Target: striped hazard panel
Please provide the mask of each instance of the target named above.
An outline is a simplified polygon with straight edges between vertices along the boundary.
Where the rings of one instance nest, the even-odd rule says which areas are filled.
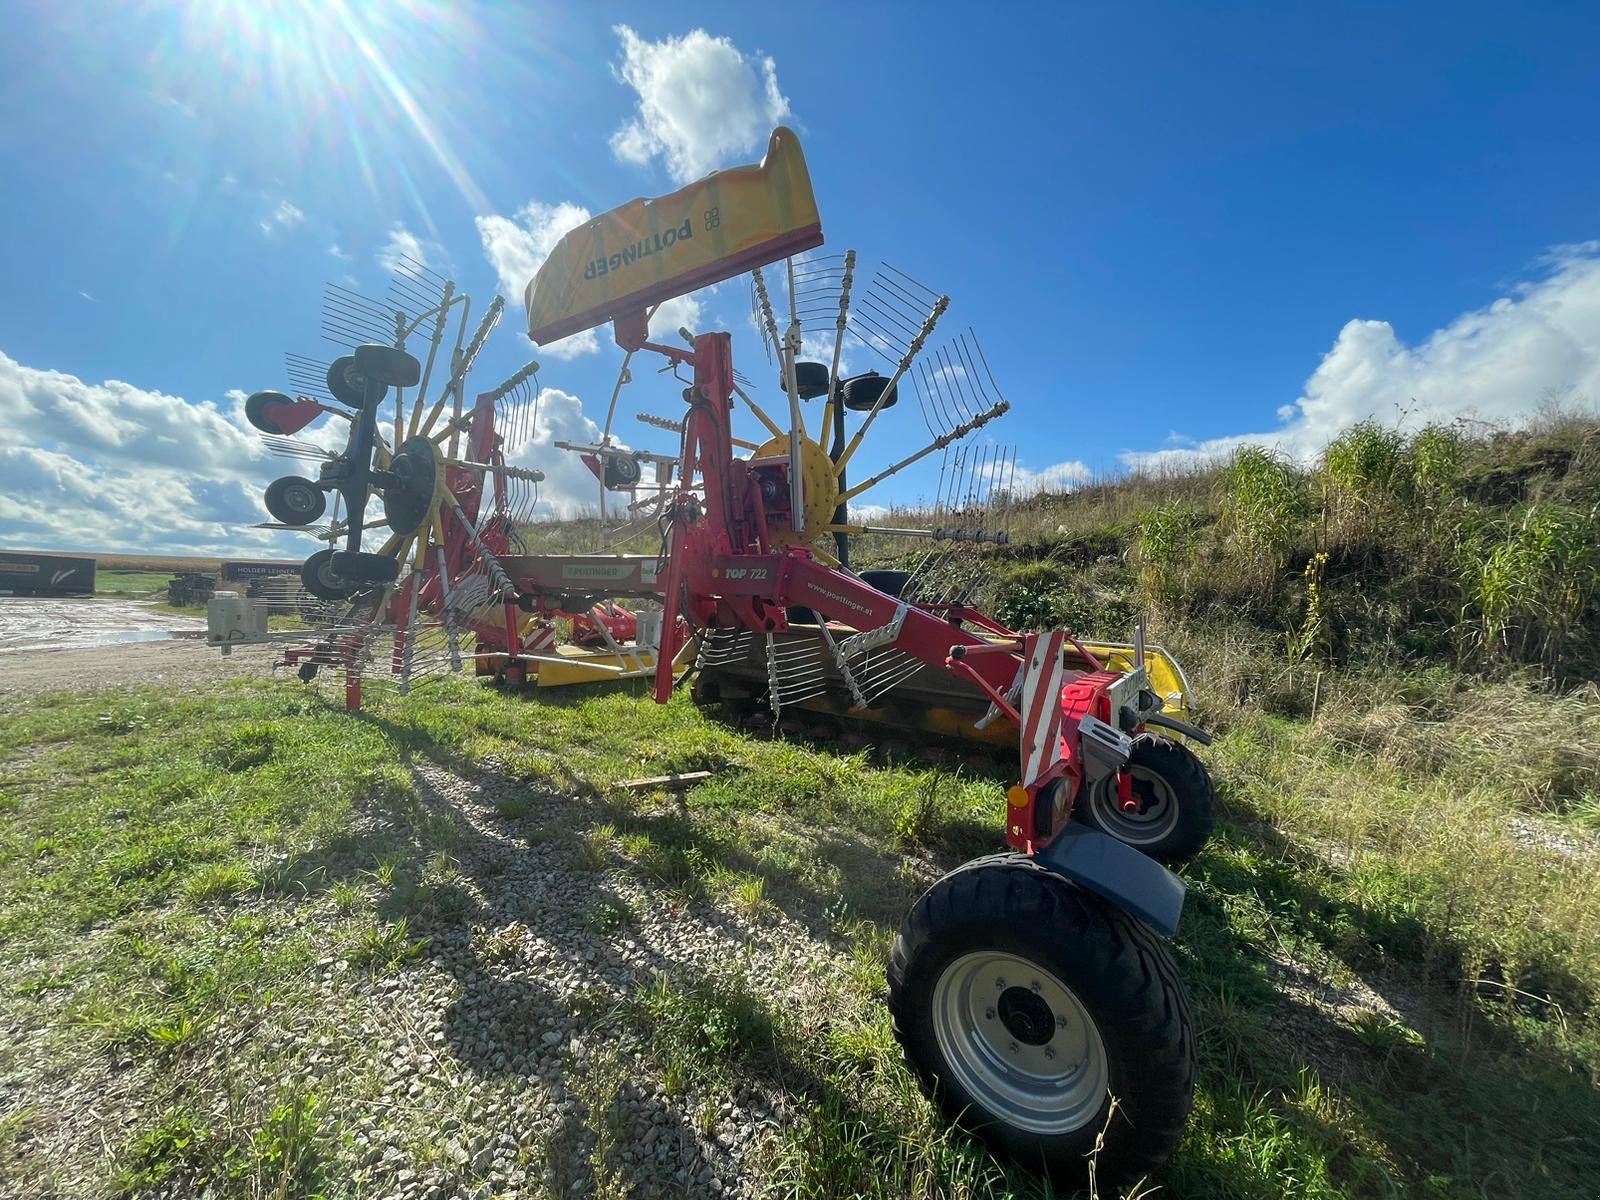
[[[1021,784],[1031,786],[1059,759],[1062,722],[1060,695],[1062,686],[1064,631],[1027,635],[1024,645],[1024,672],[1019,713],[1021,717],[1020,735],[1022,767]]]

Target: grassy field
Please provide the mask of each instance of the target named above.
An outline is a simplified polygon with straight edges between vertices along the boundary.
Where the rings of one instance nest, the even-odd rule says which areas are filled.
[[[884,1009],[884,960],[901,915],[939,873],[997,846],[1003,776],[731,731],[679,698],[662,708],[625,686],[515,698],[459,680],[398,697],[377,688],[359,717],[291,682],[37,698],[0,713],[0,1015],[0,1182],[21,1195],[630,1195],[827,1197],[1043,1197],[1048,1192],[938,1122],[903,1066]],[[1600,448],[1594,419],[1554,411],[1523,432],[1355,428],[1309,468],[1250,449],[1203,469],[1024,499],[1013,509],[1014,544],[984,558],[977,600],[1019,629],[1065,623],[1086,634],[1125,638],[1140,613],[1190,669],[1221,809],[1216,837],[1185,871],[1190,897],[1175,948],[1198,1020],[1199,1090],[1187,1137],[1164,1177],[1135,1192],[1197,1200],[1588,1199],[1600,1174]],[[619,780],[699,768],[714,775],[679,798],[618,788]],[[594,535],[582,522],[529,533],[539,550],[574,549]],[[866,542],[859,563],[909,563],[927,547]]]
[[[575,995],[569,1013],[584,1034],[639,1054],[645,1075],[689,1105],[762,1087],[790,1117],[742,1167],[761,1194],[808,1197],[1038,1195],[1038,1187],[939,1125],[901,1065],[882,1004],[884,955],[901,914],[937,872],[995,845],[1000,781],[749,736],[714,724],[680,699],[663,709],[625,688],[522,700],[461,682],[377,699],[357,718],[297,685],[234,683],[198,695],[143,692],[39,700],[0,721],[0,957],[7,977],[6,1028],[40,1030],[58,1078],[136,1078],[127,1125],[86,1158],[103,1189],[133,1196],[164,1185],[242,1195],[346,1195],[362,1148],[351,1132],[369,1094],[365,1044],[332,1037],[317,964],[347,963],[346,1003],[377,1004],[401,980],[439,970],[427,942],[470,929],[471,988],[493,986],[505,959],[478,901],[493,879],[470,873],[461,812],[426,800],[421,772],[440,770],[504,783],[490,819],[525,853],[558,851],[594,874],[584,913],[602,938],[625,937],[647,908],[666,906],[685,922],[793,920],[832,949],[826,972],[682,965],[600,1005]],[[1225,730],[1210,756],[1224,810],[1218,838],[1187,871],[1191,899],[1176,946],[1200,1024],[1200,1097],[1162,1194],[1193,1197],[1589,1197],[1600,1165],[1600,1033],[1592,1005],[1600,980],[1600,870],[1592,793],[1600,702],[1424,674],[1385,682],[1346,679],[1308,721],[1213,702],[1209,718]],[[13,1187],[50,1176],[43,1133],[75,1118],[40,1102],[0,1114],[0,1171]],[[581,1192],[620,1195],[621,1146],[607,1114],[621,1076],[602,1072],[576,1113],[587,1135]],[[683,800],[618,791],[619,779],[703,767],[717,773]],[[536,1172],[530,1194],[572,1193],[558,1147],[538,1141],[518,1151]],[[459,1087],[496,1075],[486,1058],[446,1044]],[[420,1133],[390,1170],[446,1162],[441,1145]],[[1536,745],[1485,736],[1488,710]],[[16,1045],[0,1050],[0,1070],[22,1070]],[[547,820],[559,797],[577,798],[560,824]],[[481,1178],[447,1162],[462,1191]],[[532,1033],[503,1030],[507,1051]]]
[[[143,599],[166,595],[171,573],[162,571],[111,570],[104,567],[96,567],[96,595],[135,599]]]

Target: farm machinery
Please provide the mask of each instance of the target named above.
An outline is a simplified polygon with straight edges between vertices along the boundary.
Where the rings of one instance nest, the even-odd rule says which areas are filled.
[[[336,300],[336,331],[368,338],[326,368],[299,369],[318,394],[256,393],[246,414],[280,452],[318,460],[318,475],[281,478],[267,490],[275,527],[305,529],[329,544],[306,559],[300,582],[308,630],[230,634],[228,597],[214,602],[212,643],[281,639],[301,678],[342,671],[348,703],[359,705],[363,677],[385,671],[404,689],[436,669],[472,670],[512,685],[645,677],[661,703],[681,687],[738,720],[819,725],[842,737],[913,738],[1017,756],[1019,772],[1003,798],[1005,851],[952,870],[916,902],[895,940],[887,979],[894,1026],[913,1069],[945,1111],[999,1149],[1068,1183],[1111,1187],[1157,1168],[1180,1138],[1192,1099],[1193,1033],[1182,983],[1161,938],[1176,932],[1185,887],[1165,866],[1195,854],[1212,826],[1212,786],[1187,741],[1208,739],[1187,720],[1188,687],[1177,664],[1136,630],[1128,644],[1091,644],[1066,631],[1012,631],[971,602],[989,548],[1002,544],[1015,457],[962,442],[1008,410],[974,336],[927,348],[950,302],[890,267],[861,282],[854,254],[823,256],[821,222],[799,141],[779,128],[762,163],[718,172],[671,195],[629,203],[567,233],[525,292],[530,338],[540,346],[609,323],[626,359],[599,437],[559,448],[583,456],[601,490],[603,553],[527,554],[540,471],[521,461],[539,416],[534,362],[465,405],[465,376],[502,308],[498,299],[467,341],[465,299],[438,280],[407,309]],[[670,300],[745,273],[784,409],[769,415],[736,367],[729,333],[653,330],[651,316]],[[612,434],[617,398],[638,356],[660,359],[680,384],[681,410],[641,418],[681,437],[675,455],[633,451]],[[936,454],[942,463],[931,528],[851,523],[849,502],[904,468]],[[915,393],[931,439],[890,466],[851,484],[858,448],[905,391]],[[868,535],[920,546],[897,571],[851,570],[850,539]],[[447,316],[461,304],[460,328],[436,399],[426,399]],[[294,437],[328,412],[347,424],[343,449]],[[889,373],[846,371],[846,349],[881,354]],[[404,349],[409,335],[432,326],[426,364]],[[734,412],[747,412],[763,431],[756,440],[735,436]],[[654,552],[622,554],[613,547],[643,534],[658,542]],[[827,348],[823,361],[801,357],[808,337]]]

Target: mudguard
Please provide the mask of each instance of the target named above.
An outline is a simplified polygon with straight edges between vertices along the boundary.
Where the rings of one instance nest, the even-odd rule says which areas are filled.
[[[1172,937],[1176,932],[1186,893],[1185,883],[1162,865],[1104,833],[1070,822],[1049,845],[1033,853],[1034,860],[1053,872],[1117,904],[1161,934]]]

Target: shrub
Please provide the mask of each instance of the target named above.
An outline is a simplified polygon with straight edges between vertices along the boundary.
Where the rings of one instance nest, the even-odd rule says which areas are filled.
[[[1157,603],[1173,606],[1179,603],[1183,593],[1184,567],[1191,555],[1195,536],[1201,525],[1201,517],[1193,505],[1180,499],[1158,505],[1146,512],[1137,527],[1136,548],[1141,567],[1140,580],[1147,594]]]
[[[1332,488],[1345,503],[1370,510],[1409,491],[1410,476],[1406,468],[1405,440],[1398,431],[1367,420],[1350,427],[1331,442],[1323,454],[1322,467]]]
[[[1237,450],[1222,477],[1224,519],[1237,545],[1260,581],[1267,584],[1282,569],[1289,551],[1302,531],[1309,509],[1304,477],[1295,467],[1261,447],[1247,446]]]
[[[1529,505],[1504,531],[1504,539],[1482,559],[1470,594],[1481,616],[1484,643],[1519,657],[1536,659],[1555,670],[1572,642],[1585,639],[1585,612],[1600,592],[1600,515],[1595,509],[1587,512],[1552,503]]]
[[[1406,452],[1412,488],[1419,497],[1434,498],[1447,494],[1460,484],[1463,460],[1463,440],[1459,432],[1451,427],[1431,424],[1414,436]]]

